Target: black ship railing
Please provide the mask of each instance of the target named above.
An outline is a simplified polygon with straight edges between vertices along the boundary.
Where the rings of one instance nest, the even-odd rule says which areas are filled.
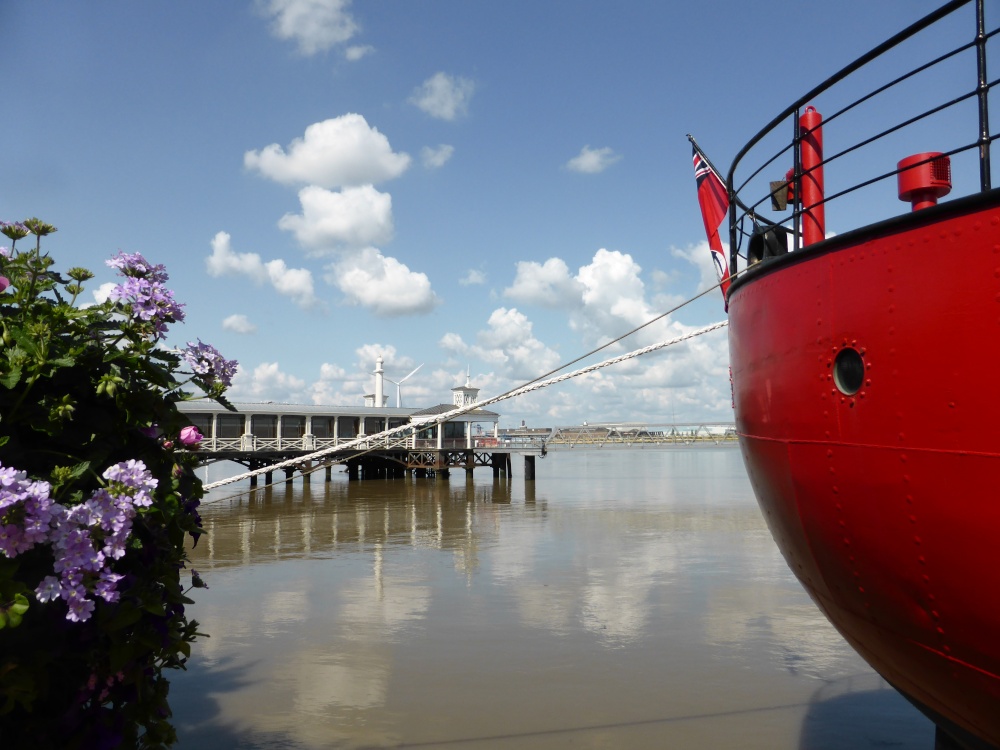
[[[1000,81],[988,77],[987,50],[1000,28],[985,29],[984,0],[952,0],[854,61],[788,106],[750,140],[736,156],[726,178],[729,196],[730,272],[737,275],[741,259],[750,264],[816,242],[818,220],[820,239],[826,236],[826,208],[838,234],[887,217],[885,207],[892,197],[884,184],[906,170],[947,165],[948,191],[955,174],[955,196],[992,189],[990,147],[1000,134],[989,132],[990,92]],[[942,50],[942,40],[966,33],[967,42]]]

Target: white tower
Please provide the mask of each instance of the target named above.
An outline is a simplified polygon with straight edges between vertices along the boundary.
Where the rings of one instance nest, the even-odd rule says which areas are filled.
[[[467,376],[465,385],[453,388],[453,404],[460,407],[477,402],[480,389],[472,387],[470,381],[470,372],[467,368]]]
[[[385,405],[385,400],[383,395],[384,389],[383,372],[383,359],[380,354],[376,359],[375,380],[374,406],[382,409]]]

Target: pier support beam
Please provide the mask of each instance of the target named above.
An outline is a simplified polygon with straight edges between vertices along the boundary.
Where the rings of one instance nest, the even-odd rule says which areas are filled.
[[[355,460],[350,460],[347,462],[348,472],[348,477],[349,481],[355,481],[359,479],[359,462]]]
[[[491,453],[491,460],[494,479],[499,479],[504,472],[508,479],[512,477],[512,463],[511,454],[507,453]]]
[[[525,455],[524,460],[524,476],[525,480],[535,480],[535,456],[531,455]]]
[[[327,464],[325,467],[325,481],[328,482],[332,481],[332,464]]]
[[[273,472],[269,471],[264,473],[265,481],[265,485],[268,486],[272,484],[273,478]]]
[[[289,467],[284,469],[285,476],[285,480],[286,484],[291,484],[293,479],[294,471],[294,467]]]

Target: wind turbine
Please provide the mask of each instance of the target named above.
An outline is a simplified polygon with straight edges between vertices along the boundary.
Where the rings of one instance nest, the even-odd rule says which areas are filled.
[[[417,372],[423,365],[422,363],[398,382],[388,378],[384,378],[391,383],[397,385],[397,397],[396,408],[401,408],[401,384],[404,382]]]

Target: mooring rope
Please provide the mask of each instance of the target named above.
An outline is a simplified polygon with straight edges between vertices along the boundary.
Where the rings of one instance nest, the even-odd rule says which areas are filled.
[[[329,455],[362,446],[369,450],[379,450],[390,447],[405,447],[405,440],[391,446],[387,438],[397,434],[445,422],[451,419],[502,401],[522,395],[632,359],[636,358],[728,326],[728,321],[721,321],[670,340],[661,342],[567,373],[543,380],[532,381],[525,385],[497,396],[448,411],[442,414],[415,419],[409,423],[375,434],[361,437],[300,456],[204,485],[206,491],[276,470],[291,467]],[[371,441],[385,442],[384,446],[372,448]]]

